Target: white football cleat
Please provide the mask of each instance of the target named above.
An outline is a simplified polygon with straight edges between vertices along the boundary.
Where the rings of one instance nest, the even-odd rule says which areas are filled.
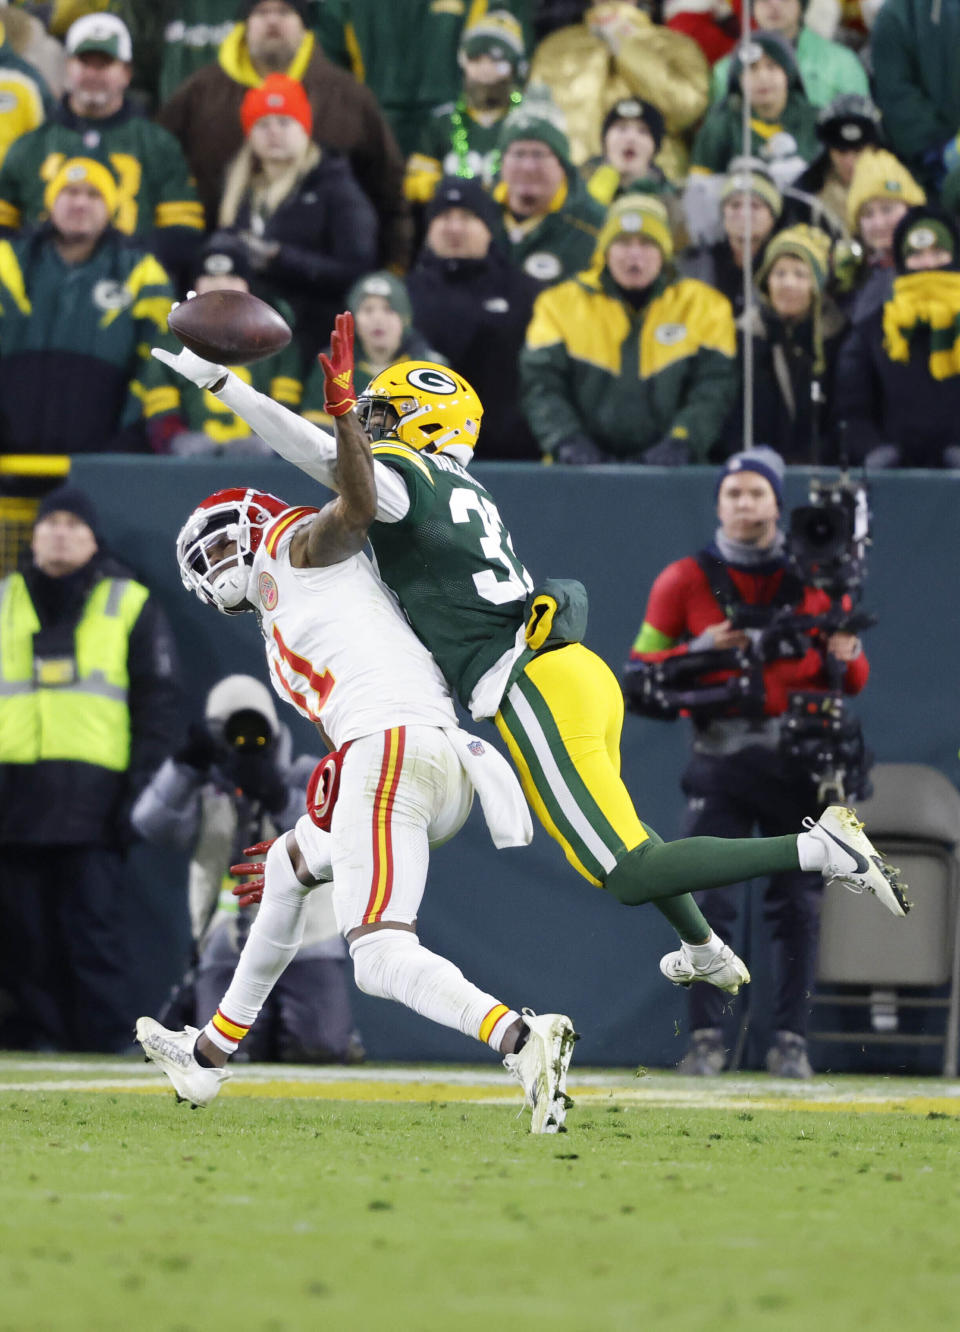
[[[578,1037],[569,1018],[560,1014],[535,1015],[530,1009],[522,1009],[522,1016],[530,1034],[519,1053],[506,1055],[502,1063],[524,1086],[526,1105],[532,1110],[531,1133],[546,1134],[565,1132],[564,1123],[566,1111],[573,1103],[566,1091],[566,1076],[574,1044]]]
[[[841,806],[829,806],[816,822],[810,818],[805,819],[803,826],[826,849],[826,861],[821,871],[826,882],[835,880],[854,892],[861,893],[865,891],[877,897],[892,914],[902,918],[910,910],[899,871],[878,853],[863,830],[863,825],[857,818],[854,810]]]
[[[682,942],[679,950],[667,954],[659,960],[661,973],[675,985],[689,987],[694,981],[705,981],[732,995],[736,995],[742,985],[750,982],[750,974],[746,966],[730,947],[717,939],[718,948],[714,955],[705,961],[698,961],[690,954],[687,943]]]
[[[178,1101],[188,1101],[193,1108],[206,1107],[217,1095],[222,1084],[232,1076],[232,1071],[227,1068],[207,1068],[200,1065],[194,1054],[194,1045],[200,1033],[195,1027],[187,1026],[181,1031],[173,1031],[165,1028],[153,1018],[144,1016],[138,1019],[136,1025],[136,1037],[148,1059],[158,1065],[173,1085]]]

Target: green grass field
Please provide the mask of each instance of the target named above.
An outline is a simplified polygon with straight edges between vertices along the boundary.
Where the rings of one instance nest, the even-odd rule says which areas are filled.
[[[159,1075],[137,1062],[32,1059],[0,1056],[0,1330],[77,1329],[213,1330],[390,1329],[395,1332],[627,1331],[729,1327],[750,1332],[926,1332],[960,1323],[960,1083],[819,1077],[809,1088],[747,1075],[702,1083],[668,1074],[572,1073],[568,1134],[531,1138],[518,1114],[520,1091],[496,1069],[243,1070],[206,1112],[177,1105]]]

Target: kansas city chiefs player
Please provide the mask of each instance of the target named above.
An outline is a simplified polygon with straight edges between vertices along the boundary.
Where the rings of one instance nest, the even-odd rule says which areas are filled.
[[[327,410],[335,419],[335,438],[244,384],[224,368],[201,361],[186,350],[176,357],[157,348],[153,353],[187,377],[213,391],[280,455],[326,486],[338,489],[337,448],[371,438],[376,503],[370,538],[381,574],[454,691],[476,719],[493,718],[507,745],[532,807],[578,872],[628,906],[652,902],[680,935],[680,948],[661,959],[661,972],[678,986],[704,980],[734,995],[750,976],[743,962],[713,933],[691,893],[789,870],[810,870],[875,896],[897,917],[908,911],[897,871],[877,854],[852,810],[833,805],[796,835],[736,839],[700,837],[665,843],[639,816],[619,773],[623,699],[616,677],[599,657],[582,645],[586,597],[581,585],[553,581],[534,588],[491,496],[468,472],[484,411],[472,387],[450,368],[425,362],[401,362],[380,373],[356,401],[352,381],[352,316],[338,317],[332,360],[325,363]]]
[[[535,1133],[558,1132],[568,1104],[564,1083],[575,1034],[567,1016],[516,1011],[468,981],[453,963],[421,946],[415,923],[425,886],[429,847],[450,839],[466,819],[476,790],[497,846],[529,843],[533,826],[519,784],[505,760],[489,745],[459,729],[446,681],[362,552],[376,509],[373,461],[367,439],[359,432],[344,440],[336,452],[340,495],[321,509],[291,506],[271,495],[238,488],[212,494],[195,509],[179,534],[177,549],[182,579],[203,601],[230,615],[254,610],[260,622],[273,684],[280,695],[320,729],[335,753],[323,762],[323,829],[308,814],[271,846],[266,857],[262,903],[230,986],[204,1030],[167,1031],[151,1018],[140,1018],[136,1033],[147,1055],[167,1073],[180,1097],[201,1106],[213,1099],[227,1074],[226,1061],[250,1028],[274,982],[298,949],[304,900],[314,886],[330,879],[337,924],[348,942],[357,986],[366,993],[396,1000],[431,1020],[463,1031],[496,1049],[524,1087]]]

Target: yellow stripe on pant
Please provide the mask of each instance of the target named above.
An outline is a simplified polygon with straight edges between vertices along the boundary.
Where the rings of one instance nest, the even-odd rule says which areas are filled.
[[[623,854],[649,838],[646,830],[620,777],[620,740],[624,713],[622,693],[615,676],[603,660],[578,643],[535,655],[508,690],[495,721],[519,773],[527,798],[547,832],[560,843],[569,862],[587,879],[600,887]]]

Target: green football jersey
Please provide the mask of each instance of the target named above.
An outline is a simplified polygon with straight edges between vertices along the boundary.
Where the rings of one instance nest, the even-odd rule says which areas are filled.
[[[401,522],[376,522],[369,533],[381,576],[397,597],[416,633],[430,650],[454,692],[466,707],[479,679],[515,646],[532,580],[515,553],[510,536],[490,495],[464,468],[449,458],[422,453],[394,439],[373,444],[374,458],[401,473],[410,495],[411,509]]]

